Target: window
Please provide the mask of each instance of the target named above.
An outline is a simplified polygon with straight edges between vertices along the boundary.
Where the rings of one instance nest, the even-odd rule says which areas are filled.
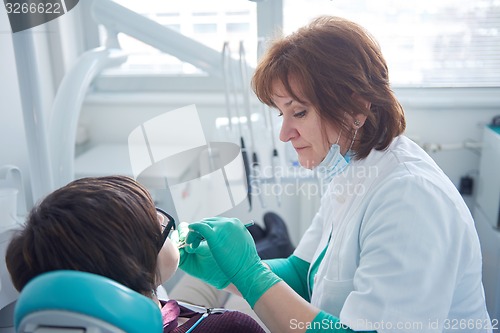
[[[368,29],[379,42],[389,66],[391,83],[396,87],[500,87],[500,0],[423,0],[416,2],[389,0],[361,1],[339,0],[271,0],[263,2],[224,0],[213,1],[197,0],[178,2],[147,0],[113,0],[118,3],[214,49],[220,51],[224,42],[228,40],[234,58],[238,57],[239,40],[245,41],[246,57],[250,65],[255,65],[257,56],[257,22],[259,22],[259,34],[269,35],[279,27],[282,13],[283,32],[287,34],[306,24],[314,17],[325,14],[342,16],[357,22]],[[133,53],[129,60],[117,70],[111,70],[112,74],[122,77],[130,74],[174,76],[181,75],[196,76],[205,75],[199,69],[124,35],[119,35],[120,43],[124,49]],[[100,31],[101,45],[104,40],[104,33]],[[257,11],[257,6],[266,6],[264,10]],[[273,22],[279,22],[277,27]]]
[[[193,24],[193,30],[194,34],[204,34],[209,33],[213,34],[217,33],[217,24],[209,23],[201,23],[196,24]]]
[[[117,3],[163,25],[210,47],[221,52],[224,42],[229,41],[233,56],[237,59],[240,40],[245,40],[245,47],[247,54],[247,61],[255,65],[257,50],[257,33],[256,4],[250,1],[242,0],[238,1],[230,0],[207,1],[203,0],[182,1],[128,0],[113,0]],[[123,34],[118,35],[121,48],[131,53],[127,62],[118,69],[108,71],[108,73],[121,75],[128,74],[140,74],[195,75],[203,74],[199,69],[172,56],[163,53],[133,38]],[[99,37],[102,46],[106,37],[104,29],[100,29]]]
[[[394,86],[457,87],[500,87],[500,0],[432,0],[410,1],[384,0],[369,1],[331,0],[283,0],[283,32],[289,33],[306,24],[314,17],[324,14],[341,16],[353,20],[368,29],[379,42],[389,67],[390,78]]]
[[[226,30],[230,33],[248,33],[250,30],[250,24],[248,23],[227,23]]]

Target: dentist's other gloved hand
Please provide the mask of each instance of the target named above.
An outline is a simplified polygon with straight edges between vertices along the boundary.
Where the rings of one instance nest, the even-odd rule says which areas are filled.
[[[236,287],[249,304],[253,308],[258,299],[271,287],[281,280],[278,276],[264,266],[257,252],[254,241],[252,237],[240,220],[232,218],[218,217],[214,217],[190,224],[189,227],[190,231],[185,242],[195,248],[208,244],[209,248],[219,267]],[[200,242],[202,236],[207,242]]]
[[[219,289],[223,289],[229,285],[230,281],[218,266],[210,251],[206,241],[195,248],[188,246],[179,249],[180,256],[179,267],[180,268],[187,273]],[[172,233],[171,240],[176,244],[183,243],[186,239],[188,232],[188,223],[183,222],[179,224],[176,232]]]

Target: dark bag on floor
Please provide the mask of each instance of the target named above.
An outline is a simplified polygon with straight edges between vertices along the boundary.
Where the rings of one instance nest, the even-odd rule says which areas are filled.
[[[256,224],[248,228],[256,244],[257,251],[261,259],[286,258],[293,253],[295,248],[291,242],[286,225],[281,217],[272,212],[267,212],[263,218],[265,229]]]

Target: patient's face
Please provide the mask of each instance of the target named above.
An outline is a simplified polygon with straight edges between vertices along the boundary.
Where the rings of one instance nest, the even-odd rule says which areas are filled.
[[[170,279],[177,269],[179,264],[180,257],[178,249],[168,237],[158,255],[157,267],[160,273],[161,283],[162,283]]]

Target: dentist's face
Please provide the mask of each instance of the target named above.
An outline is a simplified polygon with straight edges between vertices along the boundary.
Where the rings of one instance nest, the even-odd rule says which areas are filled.
[[[306,100],[302,102],[296,100],[289,94],[281,82],[275,82],[273,85],[273,101],[280,113],[283,119],[280,135],[280,140],[284,142],[290,141],[297,153],[299,162],[304,168],[311,169],[318,165],[324,159],[333,143],[336,143],[339,137],[339,131],[329,124],[322,124],[321,119],[316,109]],[[291,80],[291,86],[293,91],[298,91],[295,83]]]

